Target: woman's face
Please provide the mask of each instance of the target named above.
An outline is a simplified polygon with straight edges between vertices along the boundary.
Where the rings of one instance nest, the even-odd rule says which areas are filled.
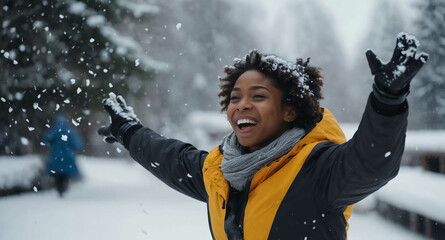
[[[288,129],[289,123],[296,119],[296,114],[293,108],[282,104],[282,91],[277,88],[273,85],[273,79],[269,78],[263,74],[255,70],[249,70],[242,74],[237,80],[231,93],[230,100],[227,111],[227,117],[241,145],[248,148],[252,152],[262,148],[267,145],[280,136]]]

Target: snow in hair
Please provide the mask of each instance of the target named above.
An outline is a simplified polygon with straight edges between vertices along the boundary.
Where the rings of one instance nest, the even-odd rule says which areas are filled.
[[[266,65],[270,66],[267,72],[280,72],[289,73],[296,78],[293,79],[294,84],[296,84],[298,91],[293,91],[289,93],[300,98],[303,98],[308,95],[312,96],[315,94],[311,90],[309,84],[310,79],[309,75],[305,71],[305,67],[297,63],[293,63],[283,59],[274,55],[262,55],[260,61],[259,65]],[[240,64],[245,64],[249,61],[248,58],[253,54],[257,52],[257,50],[251,50],[245,57],[241,59],[237,58],[234,59],[235,65]],[[251,59],[250,61],[256,61]],[[260,64],[262,63],[268,63],[266,64]]]
[[[221,92],[217,95],[223,99],[220,101],[221,111],[226,111],[230,103],[231,92],[238,78],[247,71],[252,70],[258,71],[275,80],[276,87],[283,92],[283,100],[286,105],[294,107],[299,114],[299,117],[291,123],[291,127],[299,127],[307,129],[311,128],[321,119],[322,115],[319,109],[319,102],[322,98],[321,87],[323,85],[322,76],[319,68],[309,65],[309,58],[305,61],[299,58],[294,62],[290,62],[276,56],[263,54],[260,51],[252,50],[242,58],[234,59],[234,66],[226,66],[224,70],[226,77],[219,77]]]
[[[273,55],[263,56],[261,59],[262,61],[270,63],[272,67],[271,66],[272,71],[279,71],[291,73],[295,77],[296,77],[294,82],[297,86],[298,89],[300,89],[300,93],[296,93],[298,97],[302,98],[308,94],[313,96],[313,92],[310,90],[310,86],[308,84],[309,79],[309,75],[305,73],[305,67],[301,65],[292,63]]]

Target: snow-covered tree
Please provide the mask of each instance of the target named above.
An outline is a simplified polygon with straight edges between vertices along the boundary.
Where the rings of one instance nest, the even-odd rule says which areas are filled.
[[[322,6],[319,1],[309,0],[289,0],[283,2],[277,9],[274,19],[274,23],[268,33],[274,36],[266,38],[272,41],[269,45],[271,50],[289,60],[294,60],[301,57],[305,60],[310,56],[310,64],[322,68],[322,74],[324,77],[322,91],[325,99],[321,103],[324,107],[328,107],[336,116],[341,121],[351,120],[351,104],[350,93],[349,76],[345,75],[345,68],[346,62],[344,53],[337,34],[332,23],[332,19]]]
[[[398,33],[405,31],[410,32],[407,28],[407,19],[405,19],[403,14],[404,10],[403,6],[396,1],[379,0],[376,4],[372,14],[369,26],[369,30],[362,44],[363,56],[367,48],[372,48],[374,52],[379,53],[379,57],[382,61],[386,61],[390,59],[393,53]]]
[[[148,48],[151,49],[154,57],[168,64],[168,70],[156,76],[155,81],[149,82],[146,86],[147,99],[138,102],[142,111],[138,111],[151,127],[167,134],[177,126],[183,131],[183,118],[193,110],[219,110],[217,94],[219,90],[218,85],[218,76],[223,73],[224,65],[233,63],[233,58],[245,54],[252,48],[256,47],[255,40],[246,26],[235,20],[232,12],[233,4],[227,0],[174,0],[172,1],[161,1],[157,3],[161,10],[148,28],[153,37],[145,40]],[[143,28],[134,32],[142,32]],[[147,104],[151,105],[147,112]],[[167,128],[161,129],[167,124]],[[236,7],[240,7],[239,2]]]
[[[97,1],[79,0],[46,0],[38,1],[16,0],[6,0],[1,3],[0,16],[1,21],[0,38],[0,64],[2,68],[0,75],[1,82],[0,89],[0,111],[3,115],[0,119],[0,129],[3,149],[9,154],[19,154],[20,150],[25,149],[30,137],[31,143],[38,143],[42,133],[51,123],[54,114],[63,111],[73,118],[73,125],[86,124],[89,113],[101,106],[100,101],[110,90],[121,94],[129,91],[136,92],[141,86],[141,80],[151,79],[163,65],[148,56],[140,45],[125,32],[126,21],[147,21],[159,11],[158,7],[145,4],[138,4],[121,0],[101,0]]]
[[[418,31],[417,35],[420,42],[422,50],[430,54],[430,57],[427,63],[420,72],[414,83],[414,87],[411,89],[412,93],[416,98],[421,107],[419,110],[423,115],[423,120],[426,128],[445,128],[445,39],[445,1],[441,0],[423,0],[418,2],[418,7],[421,14],[417,21]]]
[[[402,13],[406,12],[407,6],[405,6],[396,0],[379,0],[376,3],[372,11],[367,27],[367,32],[361,38],[358,49],[356,49],[353,64],[349,75],[354,77],[355,79],[354,93],[364,101],[360,101],[357,108],[362,109],[366,100],[366,96],[372,91],[373,77],[370,71],[365,55],[366,49],[372,49],[379,57],[383,61],[389,61],[393,53],[398,33],[404,31],[410,33],[411,32],[407,23],[409,19]]]

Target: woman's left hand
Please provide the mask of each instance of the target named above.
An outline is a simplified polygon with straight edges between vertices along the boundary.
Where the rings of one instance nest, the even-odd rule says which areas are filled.
[[[383,64],[380,59],[376,56],[372,50],[367,50],[366,55],[372,74],[375,76],[374,81],[374,92],[377,98],[382,101],[388,100],[388,104],[398,104],[404,101],[409,92],[410,82],[428,59],[429,55],[423,52],[418,55],[416,55],[417,48],[419,44],[418,40],[413,36],[403,33],[399,33],[391,60],[387,63]]]

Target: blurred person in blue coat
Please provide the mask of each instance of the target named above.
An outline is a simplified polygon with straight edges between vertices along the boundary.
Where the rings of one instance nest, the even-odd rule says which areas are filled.
[[[47,172],[50,176],[54,177],[56,189],[61,198],[68,188],[70,178],[79,176],[79,171],[75,161],[76,154],[83,146],[83,139],[74,127],[73,128],[64,114],[57,115],[54,123],[50,129],[44,134],[42,141],[47,147],[50,147],[50,153],[47,162]]]

